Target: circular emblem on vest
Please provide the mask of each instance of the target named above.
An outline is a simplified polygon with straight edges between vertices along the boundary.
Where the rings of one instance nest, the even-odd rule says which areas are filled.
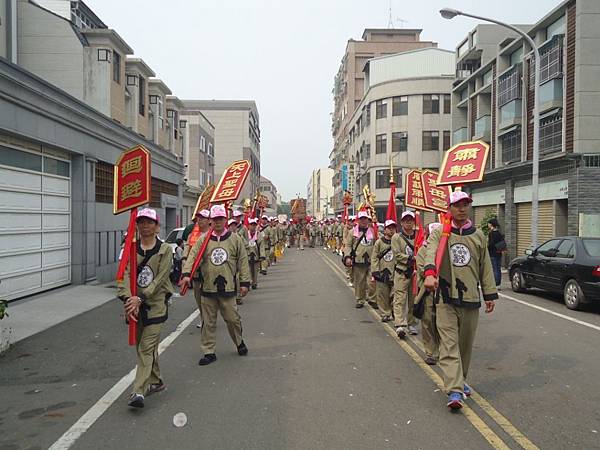
[[[154,278],[154,274],[151,268],[147,264],[140,269],[140,270],[137,276],[137,283],[139,287],[144,288],[148,287],[150,285]]]
[[[362,239],[360,243],[362,244],[360,245],[368,246],[372,244],[372,239],[368,239],[364,238],[365,239]]]
[[[213,265],[218,266],[222,265],[223,264],[227,261],[228,257],[228,253],[227,252],[224,248],[218,247],[212,251],[210,258]]]
[[[466,245],[458,243],[450,246],[450,255],[453,266],[462,267],[468,265],[471,260],[471,255],[470,251]]]
[[[391,262],[393,260],[394,256],[392,251],[390,250],[384,255],[383,260],[387,262]]]
[[[413,256],[414,253],[412,248],[411,247],[407,245],[406,248],[406,253],[408,257]]]
[[[249,242],[249,246],[252,247],[256,247],[256,241],[250,240]]]

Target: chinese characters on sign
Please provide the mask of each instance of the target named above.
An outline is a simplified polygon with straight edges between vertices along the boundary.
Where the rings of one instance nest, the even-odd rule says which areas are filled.
[[[118,214],[127,210],[149,203],[151,199],[150,187],[151,185],[151,167],[150,156],[147,150],[141,146],[137,146],[122,153],[114,167],[113,206],[113,213]]]
[[[215,188],[215,184],[209,184],[204,190],[200,196],[198,200],[192,217],[194,217],[201,211],[205,209],[210,209],[210,200],[214,192]]]
[[[210,203],[223,203],[237,199],[243,187],[245,181],[251,169],[251,165],[249,161],[245,160],[240,160],[231,164],[225,171],[211,198]]]
[[[413,169],[407,173],[405,185],[405,205],[408,207],[421,210],[428,211],[425,201],[425,193],[420,170]]]
[[[437,180],[437,186],[448,185],[459,185],[482,181],[489,152],[489,146],[485,142],[477,141],[462,143],[454,146],[446,151],[444,157]]]
[[[424,170],[421,175],[421,181],[424,188],[425,203],[426,207],[432,210],[443,212],[447,211],[448,207],[448,201],[451,189],[450,186],[437,186],[438,173],[431,170]]]

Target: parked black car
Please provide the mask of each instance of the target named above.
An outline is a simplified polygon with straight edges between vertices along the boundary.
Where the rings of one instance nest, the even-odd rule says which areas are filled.
[[[562,292],[565,305],[570,309],[581,309],[586,304],[600,300],[600,238],[585,238],[568,236],[554,238],[544,243],[534,250],[527,250],[525,256],[517,257],[509,263],[509,271],[513,292],[523,292],[528,288],[534,287],[550,291]]]

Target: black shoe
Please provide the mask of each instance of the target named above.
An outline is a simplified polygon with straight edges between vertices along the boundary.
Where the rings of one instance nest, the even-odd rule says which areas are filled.
[[[259,272],[263,275],[267,275],[267,271],[266,270],[262,270]]]
[[[378,308],[379,310],[377,303],[375,302],[368,302],[369,304],[372,308],[377,310]]]
[[[239,354],[240,356],[244,356],[248,354],[248,349],[243,340],[239,346],[237,346],[238,355]]]
[[[435,365],[437,364],[437,360],[435,358],[431,356],[427,356],[425,359],[426,364],[431,365]]]
[[[144,396],[140,394],[132,393],[129,398],[128,402],[128,406],[136,408],[143,408],[144,406]]]
[[[216,354],[212,353],[214,354],[206,354],[200,359],[198,364],[202,366],[204,366],[212,363],[216,361],[217,359]]]
[[[150,385],[146,394],[148,396],[161,391],[165,389],[167,387],[161,379],[159,383],[150,384]]]
[[[359,309],[364,307],[364,303],[360,303],[358,301],[355,306],[355,308]]]
[[[256,290],[257,289],[257,285],[255,284],[254,284],[251,286],[253,290]]]

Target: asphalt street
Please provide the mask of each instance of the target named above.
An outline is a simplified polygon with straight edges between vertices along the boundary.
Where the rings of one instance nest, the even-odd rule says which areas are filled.
[[[356,310],[351,292],[344,279],[339,257],[321,249],[288,250],[283,260],[260,279],[259,290],[251,292],[240,309],[249,356],[238,356],[221,319],[218,325],[217,362],[207,367],[198,367],[200,334],[195,319],[172,340],[159,359],[167,390],[147,398],[145,409],[132,411],[125,405],[129,388],[109,402],[101,402],[106,411],[93,421],[80,419],[87,411],[99,408],[98,401],[135,367],[135,352],[127,347],[120,302],[113,301],[20,342],[0,358],[0,449],[48,448],[76,423],[81,433],[71,448],[144,449],[191,448],[222,449],[236,448],[263,449],[466,448],[600,448],[600,426],[598,372],[600,362],[599,329],[568,320],[572,318],[597,327],[600,323],[598,310],[577,313],[566,310],[554,295],[514,294],[505,288],[493,314],[482,314],[469,380],[476,392],[459,414],[452,414],[445,408],[445,397],[439,389],[439,371],[423,364],[419,337],[401,343],[370,309]],[[162,337],[167,338],[196,308],[191,295],[175,300]],[[188,423],[180,428],[173,426],[174,414],[185,413]]]

